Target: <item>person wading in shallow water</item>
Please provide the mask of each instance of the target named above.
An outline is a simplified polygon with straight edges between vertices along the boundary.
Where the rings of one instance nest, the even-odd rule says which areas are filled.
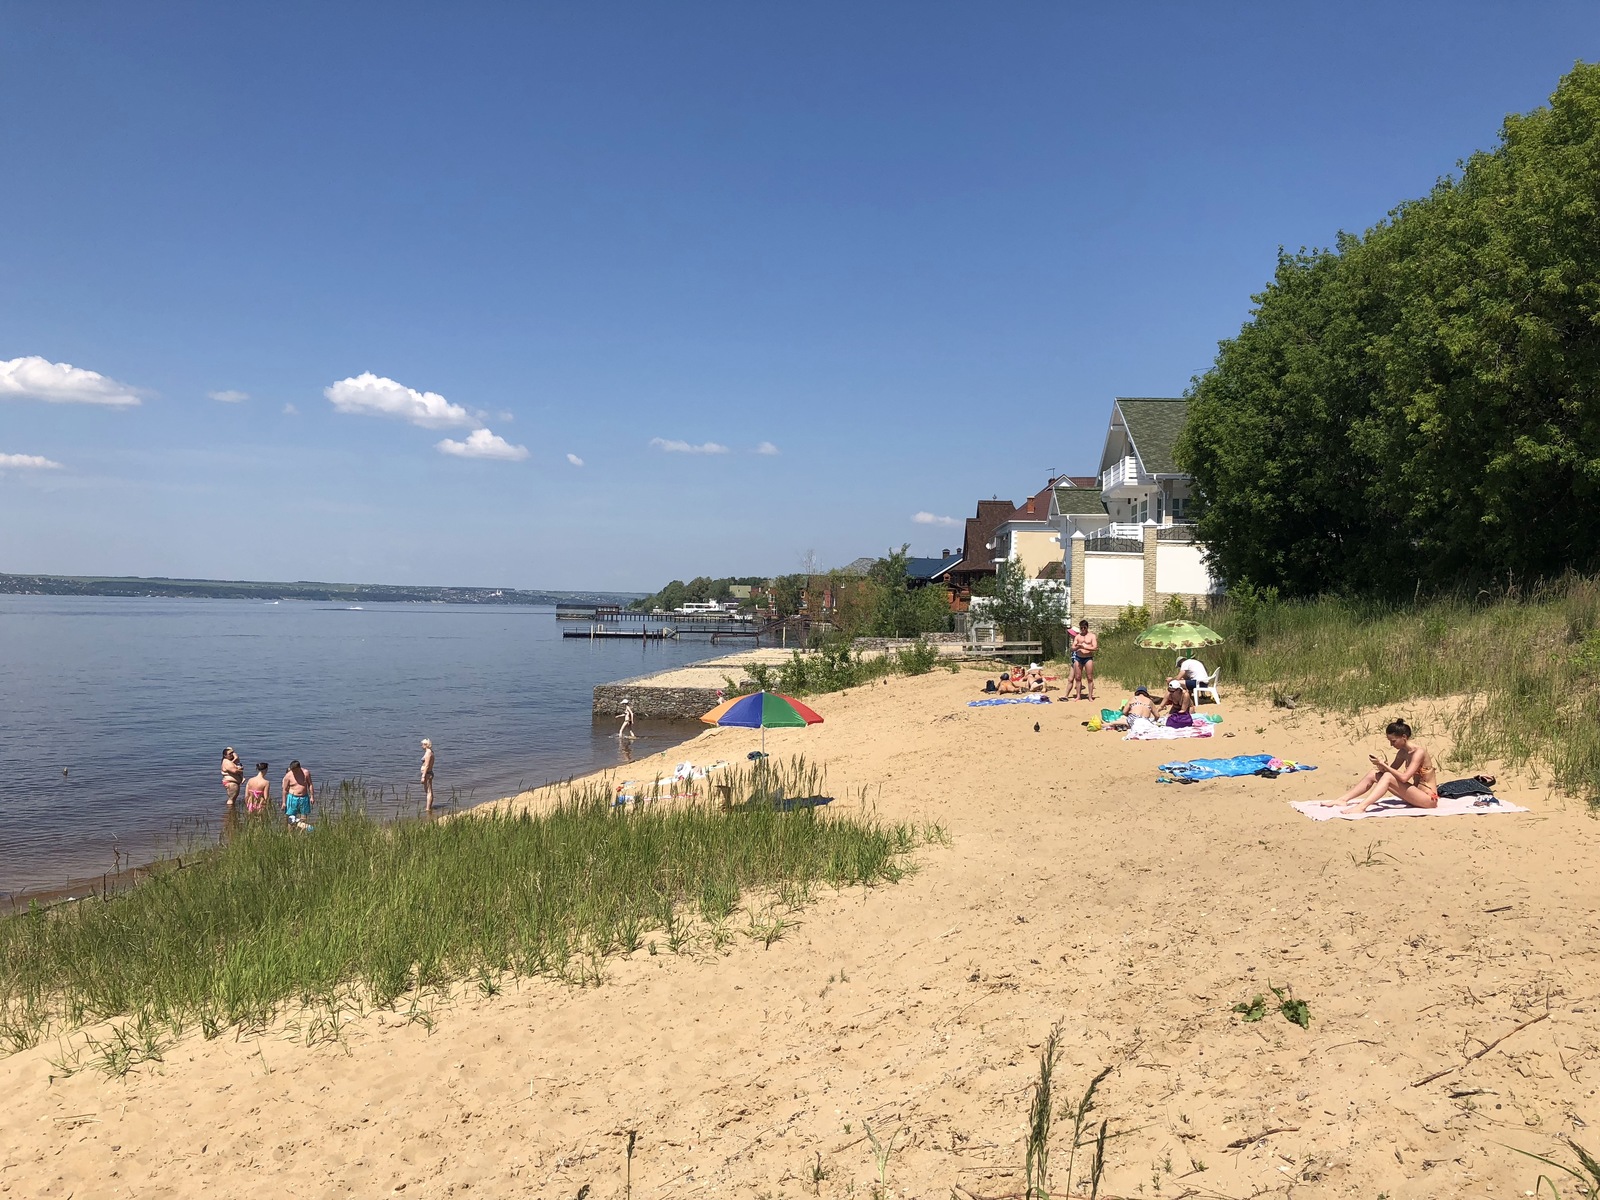
[[[619,730],[618,737],[632,739],[636,737],[634,730],[635,716],[630,699],[625,698],[623,702],[623,709],[621,714],[621,725]]]
[[[434,804],[434,782],[435,754],[431,739],[423,738],[420,743],[423,749],[423,756],[421,766],[421,782],[425,797],[425,811],[432,811]]]
[[[222,783],[225,791],[227,805],[231,807],[235,805],[244,776],[244,767],[233,747],[226,747],[223,753],[221,764]]]
[[[311,807],[315,803],[314,786],[311,774],[298,760],[293,760],[283,780],[286,819],[291,826],[306,826]]]

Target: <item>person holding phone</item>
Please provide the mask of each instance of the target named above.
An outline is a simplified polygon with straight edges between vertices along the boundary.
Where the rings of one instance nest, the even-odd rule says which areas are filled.
[[[1438,806],[1438,770],[1435,758],[1427,748],[1411,741],[1413,730],[1405,721],[1398,719],[1389,723],[1385,730],[1386,738],[1395,752],[1391,763],[1376,755],[1368,755],[1373,768],[1343,796],[1330,803],[1342,806],[1345,813],[1365,812],[1390,795],[1413,807],[1430,809]]]

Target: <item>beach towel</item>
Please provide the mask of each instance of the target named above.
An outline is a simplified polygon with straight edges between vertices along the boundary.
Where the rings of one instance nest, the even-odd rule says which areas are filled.
[[[1214,735],[1210,723],[1198,723],[1192,726],[1176,728],[1160,724],[1141,717],[1133,719],[1128,731],[1122,740],[1168,740],[1184,738],[1208,738]]]
[[[1195,782],[1213,778],[1250,776],[1265,772],[1278,774],[1317,769],[1313,765],[1286,760],[1269,754],[1235,756],[1230,758],[1197,759],[1186,762],[1178,761],[1160,765],[1159,771],[1173,777],[1162,782]]]
[[[999,697],[991,699],[968,701],[968,707],[983,707],[1014,704],[1047,704],[1052,702],[1049,696],[1038,694]]]
[[[1426,809],[1413,807],[1391,797],[1363,813],[1341,813],[1339,806],[1313,801],[1290,802],[1292,807],[1315,821],[1342,820],[1356,820],[1379,817],[1426,817],[1467,815],[1497,813],[1524,813],[1530,810],[1490,796],[1469,796],[1454,798],[1441,797],[1436,808]]]

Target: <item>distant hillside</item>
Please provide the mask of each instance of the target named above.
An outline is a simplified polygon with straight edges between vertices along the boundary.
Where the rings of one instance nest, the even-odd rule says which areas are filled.
[[[443,602],[463,604],[546,605],[564,603],[624,604],[637,598],[639,594],[584,591],[538,591],[492,588],[328,583],[307,581],[273,582],[124,577],[84,577],[0,574],[0,594],[222,598],[386,602]]]

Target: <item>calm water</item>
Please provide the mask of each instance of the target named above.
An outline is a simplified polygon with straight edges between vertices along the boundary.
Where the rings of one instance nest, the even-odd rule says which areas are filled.
[[[0,896],[101,876],[121,854],[122,864],[147,862],[199,833],[218,831],[225,811],[219,768],[222,747],[234,745],[251,775],[256,761],[269,761],[275,799],[289,760],[299,758],[323,789],[351,777],[386,789],[395,808],[417,803],[421,737],[432,738],[438,757],[436,796],[463,806],[620,761],[615,722],[591,720],[593,685],[708,657],[708,644],[565,641],[551,608],[394,604],[353,608],[318,602],[0,596]],[[698,731],[681,723],[641,727],[635,756],[666,748]]]

